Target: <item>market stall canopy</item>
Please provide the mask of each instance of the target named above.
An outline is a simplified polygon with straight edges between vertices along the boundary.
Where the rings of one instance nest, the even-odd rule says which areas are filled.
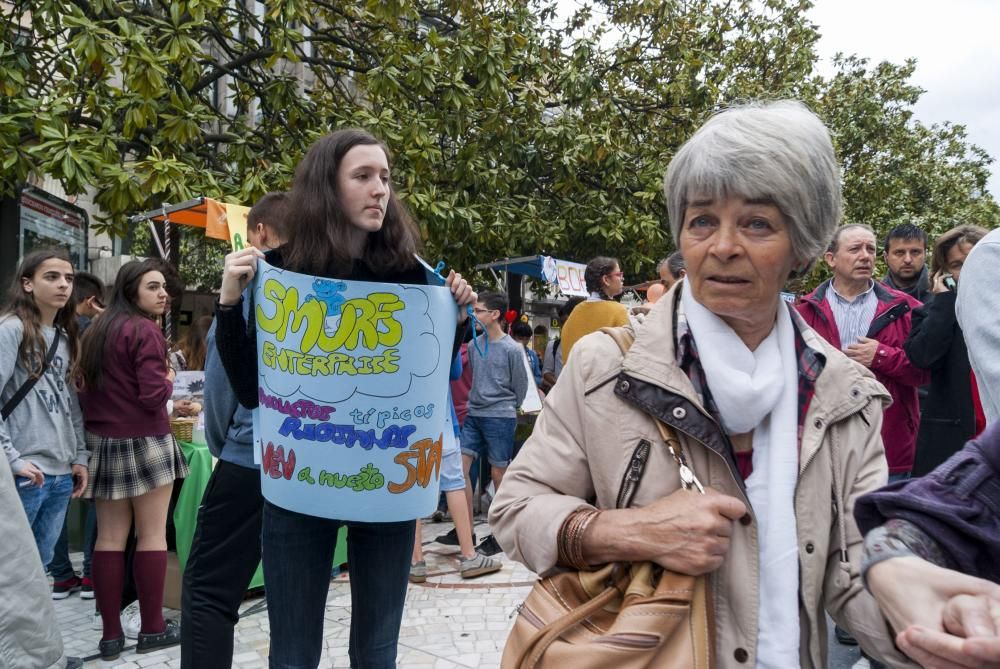
[[[510,273],[526,275],[557,285],[561,293],[568,297],[573,296],[588,297],[584,278],[585,264],[562,260],[543,255],[513,258],[507,258],[476,266],[477,270],[505,271]]]
[[[205,237],[229,241],[234,251],[243,248],[246,244],[248,207],[230,203],[225,203],[206,197],[200,197],[174,205],[169,205],[130,217],[129,224],[145,221],[185,225],[205,229]],[[168,250],[162,246],[158,236],[153,234],[162,257],[168,256]]]

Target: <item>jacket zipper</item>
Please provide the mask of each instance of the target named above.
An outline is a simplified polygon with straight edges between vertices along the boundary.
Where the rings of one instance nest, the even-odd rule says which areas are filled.
[[[634,496],[648,460],[652,445],[649,441],[641,439],[633,452],[628,467],[625,473],[619,495],[616,501],[616,508],[620,509],[628,507]]]

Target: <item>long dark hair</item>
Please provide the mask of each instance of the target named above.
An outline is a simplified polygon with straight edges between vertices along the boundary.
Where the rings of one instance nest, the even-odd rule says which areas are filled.
[[[947,271],[947,256],[951,249],[960,244],[968,244],[973,246],[979,242],[989,231],[983,227],[973,224],[964,224],[953,228],[939,236],[935,241],[932,262],[932,274]]]
[[[23,284],[25,280],[34,280],[39,267],[48,260],[53,259],[63,260],[73,266],[65,249],[52,248],[34,251],[25,256],[18,267],[9,289],[4,308],[0,314],[0,318],[11,316],[17,317],[22,322],[23,332],[18,351],[19,361],[33,379],[39,377],[44,372],[44,364],[47,348],[42,328],[41,313],[35,301],[33,293],[25,292]],[[66,334],[70,357],[66,368],[67,374],[71,373],[78,354],[78,328],[75,311],[76,302],[71,293],[68,303],[57,312],[53,325],[61,330]]]
[[[375,145],[381,147],[389,161],[389,152],[385,145],[366,131],[358,129],[342,129],[327,135],[315,142],[297,166],[291,190],[287,224],[288,241],[281,249],[285,267],[301,273],[340,276],[349,274],[353,260],[349,253],[352,225],[344,216],[336,186],[339,168],[346,153],[357,145]],[[414,256],[420,245],[419,229],[389,183],[390,192],[381,230],[369,233],[363,260],[376,274],[392,269],[407,269],[417,265]]]
[[[134,260],[123,265],[117,275],[112,291],[111,299],[105,311],[93,320],[82,337],[79,369],[84,388],[95,389],[102,387],[104,361],[107,348],[113,344],[122,327],[129,323],[137,326],[136,319],[141,318],[149,319],[151,317],[137,306],[138,293],[142,278],[146,274],[153,271],[165,272],[164,262],[156,259]]]
[[[207,348],[206,343],[207,335],[213,321],[213,315],[204,315],[195,319],[179,342],[175,350],[179,350],[183,356],[186,369],[192,371],[204,370]]]

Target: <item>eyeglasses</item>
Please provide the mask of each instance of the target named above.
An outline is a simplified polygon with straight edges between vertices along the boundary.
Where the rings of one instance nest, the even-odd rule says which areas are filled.
[[[625,277],[624,276],[624,272],[620,271],[616,272],[611,272],[606,276],[611,276],[621,278]]]
[[[481,308],[474,308],[473,311],[475,314],[488,313],[496,310]]]

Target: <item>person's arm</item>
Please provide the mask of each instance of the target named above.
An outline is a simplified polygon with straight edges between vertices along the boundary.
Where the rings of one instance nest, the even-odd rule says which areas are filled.
[[[592,564],[622,560],[651,560],[692,573],[703,573],[716,567],[727,550],[732,521],[747,512],[741,501],[715,492],[704,497],[681,490],[647,507],[599,512],[589,501],[596,495],[587,448],[588,397],[585,393],[590,368],[598,362],[621,357],[619,348],[610,337],[589,339],[564,369],[559,381],[546,399],[546,409],[540,413],[531,436],[507,470],[489,512],[489,524],[508,555],[543,576],[558,565],[584,567],[567,562],[567,528],[574,525],[583,534],[578,547],[583,551],[582,560]],[[683,547],[669,555],[671,546]]]
[[[165,342],[162,335],[156,325],[147,319],[137,320],[128,319],[123,322],[114,345],[126,347],[126,351],[133,351],[132,363],[138,387],[138,394],[136,398],[138,404],[148,409],[153,409],[165,407],[172,394],[173,384],[169,378]],[[137,337],[139,342],[132,341]]]
[[[917,556],[895,557],[881,561],[869,569],[867,577],[868,585],[894,631],[898,647],[921,666],[1000,667],[1000,585],[938,566]]]
[[[74,459],[73,464],[88,466],[89,460],[91,454],[87,448],[84,427],[84,421],[77,394],[70,381],[66,385],[70,395],[69,402],[75,440],[77,444],[76,455]]]
[[[216,318],[215,347],[229,383],[240,404],[251,410],[257,407],[259,402],[257,387],[258,377],[258,363],[256,342],[248,329],[247,320],[244,315],[246,296],[241,296],[234,305],[228,306],[220,302],[216,305]],[[253,315],[249,314],[249,320],[253,322]]]
[[[204,395],[205,425],[206,441],[210,451],[217,457],[221,454],[234,415],[238,406],[238,402],[230,384],[216,347],[216,323],[212,323],[206,338],[205,379]]]
[[[891,632],[875,600],[865,589],[860,570],[863,547],[863,539],[851,512],[859,496],[883,486],[887,479],[888,471],[880,432],[883,420],[882,408],[879,399],[872,399],[863,411],[862,417],[867,430],[864,441],[849,447],[857,453],[857,457],[844,457],[836,478],[844,508],[837,511],[844,516],[839,519],[834,515],[824,581],[824,601],[826,610],[839,625],[849,631],[866,651],[893,666],[914,666],[893,645]],[[842,544],[847,547],[847,565],[842,562],[840,552]]]
[[[1000,311],[1000,232],[995,230],[988,235],[973,248],[961,271],[956,308],[957,318],[966,341],[970,362],[979,384],[980,396],[988,423],[1000,420],[1000,327],[997,322],[997,315]]]
[[[554,385],[556,381],[555,372],[555,356],[554,352],[555,346],[555,339],[551,339],[547,344],[544,359],[542,362],[542,378],[549,386]]]
[[[928,370],[936,368],[945,361],[956,333],[955,301],[956,297],[955,293],[950,291],[937,294],[931,302],[913,311],[911,331],[903,347],[910,361],[917,367]]]
[[[0,324],[0,389],[6,388],[12,377],[18,360],[19,346],[23,331],[20,321],[7,317]],[[14,474],[19,474],[28,463],[21,459],[19,451],[15,446],[6,421],[0,419],[0,444]]]
[[[869,368],[873,371],[897,382],[908,385],[917,386],[925,385],[931,381],[930,373],[912,363],[903,348],[885,344],[876,340],[868,340],[877,342]],[[907,327],[910,323],[910,314],[905,316]]]

